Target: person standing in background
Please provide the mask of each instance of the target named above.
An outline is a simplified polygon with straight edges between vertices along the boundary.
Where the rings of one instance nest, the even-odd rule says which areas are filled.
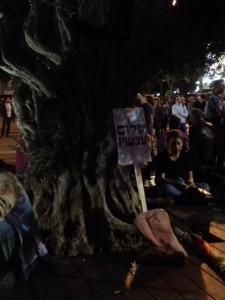
[[[154,105],[155,103],[154,110],[155,108],[154,123],[155,133],[157,140],[157,145],[159,141],[159,137],[162,132],[162,128],[163,112],[163,108],[160,101],[160,98],[156,97],[154,97]]]
[[[204,112],[206,104],[206,96],[203,94],[198,96],[196,101],[194,102],[193,107],[194,108],[200,109],[203,113]]]
[[[212,85],[213,87],[213,92],[208,101],[208,106],[207,108],[210,119],[214,127],[215,133],[215,139],[214,160],[214,164],[221,167],[224,166],[225,160],[225,108],[223,104],[223,100],[225,89],[225,81],[222,79],[218,79],[220,80],[215,80]]]
[[[172,107],[172,115],[176,115],[181,120],[180,129],[181,131],[186,132],[186,120],[188,116],[188,111],[184,103],[182,103],[182,97],[180,95],[176,95],[176,102]]]
[[[154,108],[148,101],[148,97],[147,99],[146,95],[141,95],[139,92],[136,97],[136,102],[137,106],[142,107],[144,111],[146,122],[147,132],[150,137],[153,133],[154,117]]]
[[[2,120],[1,136],[2,138],[5,134],[5,137],[8,137],[10,133],[10,129],[12,113],[12,108],[11,101],[9,97],[8,96],[4,102],[3,102],[1,106]]]
[[[190,123],[190,114],[193,108],[194,104],[196,100],[194,96],[193,95],[189,95],[187,98],[187,102],[186,105],[188,113],[187,122],[189,125]]]
[[[170,111],[169,101],[169,97],[165,97],[163,100],[163,106],[162,104],[163,110],[162,126],[162,131],[165,132],[167,131],[168,124]]]
[[[146,122],[146,126],[148,138],[148,142],[149,148],[150,153],[152,153],[153,147],[153,142],[152,137],[153,133],[154,117],[154,108],[148,101],[150,100],[151,102],[152,96],[150,95],[141,95],[139,92],[136,96],[135,103],[138,107],[142,107],[144,111]],[[149,182],[151,170],[151,162],[147,162],[149,163],[143,168],[142,169],[142,175],[144,180],[144,184],[146,187],[149,186]]]
[[[190,128],[189,129],[189,137],[190,145],[195,153],[201,165],[206,166],[212,166],[213,164],[214,145],[215,139],[215,135],[213,130],[213,125],[210,123],[205,122],[203,116],[203,112],[202,110],[198,108],[194,108],[191,112],[190,116],[191,124]]]

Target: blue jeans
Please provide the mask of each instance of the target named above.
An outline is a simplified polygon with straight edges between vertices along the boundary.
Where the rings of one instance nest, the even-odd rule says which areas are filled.
[[[162,189],[166,196],[169,196],[176,199],[179,198],[183,191],[184,190],[179,189],[173,185],[171,184],[162,184]],[[206,183],[195,183],[196,186],[200,188],[204,189],[209,192],[210,188],[208,184]],[[182,178],[177,178],[176,181],[181,183],[185,183],[184,179]]]

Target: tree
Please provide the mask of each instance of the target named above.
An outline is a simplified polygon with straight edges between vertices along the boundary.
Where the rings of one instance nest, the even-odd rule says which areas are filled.
[[[131,167],[121,167],[117,165],[117,159],[112,116],[112,108],[130,106],[136,93],[144,82],[160,70],[171,73],[180,72],[191,72],[206,67],[206,56],[207,52],[218,53],[224,50],[223,28],[225,22],[223,15],[224,1],[182,0],[178,1],[176,6],[172,6],[170,0],[88,0],[84,1],[66,0],[0,0],[0,42],[2,58],[0,66],[4,71],[20,78],[22,82],[15,91],[14,101],[19,127],[28,144],[29,167],[26,184],[32,189],[34,197],[34,208],[41,228],[52,232],[53,236],[52,244],[56,254],[75,255],[82,252],[89,253],[103,249],[131,249],[138,241],[133,224],[134,217],[140,212],[140,205],[133,179],[133,171]],[[220,22],[215,22],[215,11]]]

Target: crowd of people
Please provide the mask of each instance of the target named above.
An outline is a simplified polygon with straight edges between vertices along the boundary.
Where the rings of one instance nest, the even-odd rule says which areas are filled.
[[[225,160],[225,82],[221,79],[213,82],[213,89],[211,94],[205,95],[206,94],[191,95],[184,97],[177,93],[174,97],[168,97],[160,98],[150,94],[137,94],[136,101],[136,105],[142,107],[145,113],[147,130],[152,154],[152,160],[143,170],[143,174],[145,186],[149,185],[151,175],[155,174],[155,182],[162,190],[165,196],[170,196],[177,200],[189,187],[200,187],[207,192],[210,190],[209,186],[206,182],[194,183],[204,179],[202,171],[204,168],[217,166],[223,168]],[[153,151],[153,144],[156,140],[157,152]]]

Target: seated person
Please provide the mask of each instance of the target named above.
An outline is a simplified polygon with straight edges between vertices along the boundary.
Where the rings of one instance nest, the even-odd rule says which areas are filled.
[[[201,165],[206,166],[210,166],[213,164],[214,144],[215,138],[213,130],[212,124],[205,122],[203,118],[203,111],[197,108],[194,108],[191,112],[190,117],[191,125],[189,131],[189,139],[190,145],[195,153]]]
[[[156,158],[156,184],[161,186],[165,196],[169,196],[175,199],[175,200],[179,199],[183,192],[187,190],[190,187],[200,187],[205,190],[209,192],[209,187],[207,183],[195,183],[193,177],[193,166],[191,154],[188,148],[187,141],[182,134],[180,130],[172,130],[167,133],[166,138],[164,149],[160,151]]]
[[[38,257],[42,257],[47,258],[48,252],[45,246],[41,241],[37,223],[35,219],[30,201],[23,187],[17,178],[11,172],[0,172],[0,274],[0,278],[6,279],[10,270],[11,274],[15,273],[19,275],[21,274],[27,279],[31,271],[35,268]],[[0,281],[0,295],[1,293],[1,283]],[[5,277],[3,273],[6,273]]]

